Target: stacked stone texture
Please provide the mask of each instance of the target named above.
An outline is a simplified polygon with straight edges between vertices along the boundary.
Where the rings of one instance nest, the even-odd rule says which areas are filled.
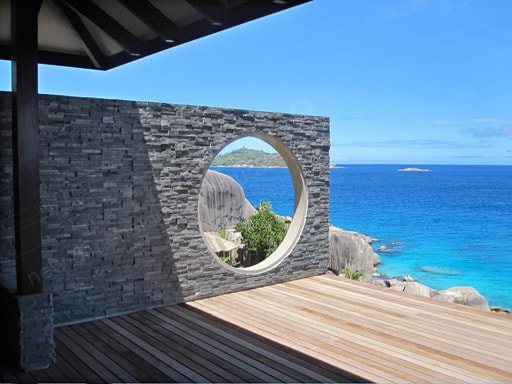
[[[0,284],[8,288],[16,287],[16,262],[14,242],[13,192],[12,153],[11,116],[11,108],[10,95],[5,93],[0,93],[0,198]]]
[[[222,294],[324,273],[329,261],[329,120],[321,117],[168,104],[41,95],[39,100],[40,122],[40,155],[43,275],[30,277],[43,280],[44,291],[53,295],[55,325],[79,321]],[[308,212],[303,233],[291,254],[272,270],[254,274],[244,274],[227,269],[208,250],[199,229],[198,200],[202,180],[212,160],[225,145],[247,135],[265,135],[284,142],[301,165],[309,193]],[[15,290],[15,256],[12,244],[12,173],[10,145],[10,93],[0,93],[1,163],[2,186],[1,190],[2,230],[0,264],[0,284]]]

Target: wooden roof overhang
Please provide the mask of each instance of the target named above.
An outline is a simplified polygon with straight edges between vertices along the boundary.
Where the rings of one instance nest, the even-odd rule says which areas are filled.
[[[23,4],[32,3],[41,3],[38,13],[38,41],[37,50],[39,63],[94,69],[109,69],[135,60],[226,29],[306,2],[311,0],[65,0],[23,0]],[[11,0],[0,0],[0,59],[11,60],[13,41],[11,37]],[[28,6],[22,5],[21,17],[27,17]]]
[[[39,205],[39,192],[38,79],[38,63],[84,68],[107,70],[149,55],[306,2],[311,0],[0,0],[0,59],[12,60],[12,106],[14,218],[17,280],[17,295],[42,293],[41,233]]]

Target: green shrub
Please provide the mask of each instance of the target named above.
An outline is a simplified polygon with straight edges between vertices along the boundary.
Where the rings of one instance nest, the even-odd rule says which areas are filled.
[[[237,223],[235,229],[241,233],[247,248],[251,260],[258,262],[271,255],[277,248],[285,237],[287,230],[287,226],[271,209],[271,204],[268,202],[261,202],[256,214],[252,215],[247,221]]]
[[[364,273],[359,270],[353,270],[348,268],[344,268],[343,270],[343,274],[349,279],[354,280],[359,280],[363,277]]]

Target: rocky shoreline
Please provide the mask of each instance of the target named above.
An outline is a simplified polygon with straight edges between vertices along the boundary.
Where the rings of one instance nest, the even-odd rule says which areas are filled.
[[[329,229],[329,271],[343,277],[345,272],[353,271],[358,273],[349,276],[367,283],[435,299],[480,308],[487,311],[491,311],[511,315],[511,311],[505,308],[489,305],[486,299],[472,287],[454,287],[439,291],[418,282],[411,276],[397,277],[389,277],[378,272],[377,268],[381,261],[380,256],[372,248],[373,239],[361,233],[345,230],[331,225]],[[199,205],[199,215],[205,239],[213,251],[220,256],[229,256],[232,266],[236,266],[239,261],[237,257],[239,248],[242,242],[239,234],[232,227],[243,218],[246,219],[256,212],[254,208],[246,198],[243,189],[234,179],[221,173],[209,170],[206,175],[200,194]],[[378,248],[377,252],[385,252],[389,250],[383,246]],[[223,231],[223,237],[219,233],[219,229]],[[292,218],[283,218],[288,220]]]
[[[330,226],[330,263],[329,270],[335,274],[345,278],[343,271],[346,268],[353,271],[358,271],[362,273],[361,281],[386,288],[426,297],[437,300],[459,304],[507,315],[512,315],[512,310],[498,306],[491,306],[488,302],[474,287],[466,286],[457,286],[442,290],[437,290],[419,282],[409,275],[401,277],[390,277],[377,271],[377,267],[380,263],[380,256],[373,249],[371,245],[374,240],[369,237],[359,233]],[[386,251],[386,247],[381,247],[377,251]]]
[[[468,286],[456,286],[443,290],[437,290],[416,281],[409,275],[399,278],[390,278],[386,275],[377,273],[374,277],[372,284],[396,290],[431,298],[436,300],[454,303],[482,309],[488,311],[509,315],[512,315],[512,311],[510,309],[498,306],[491,306],[485,297],[480,294],[474,287]]]

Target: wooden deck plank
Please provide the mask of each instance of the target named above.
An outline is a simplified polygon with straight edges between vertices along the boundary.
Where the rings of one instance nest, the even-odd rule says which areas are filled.
[[[249,355],[246,350],[244,355],[241,355],[226,343],[217,342],[206,336],[196,331],[192,328],[188,327],[188,331],[182,335],[188,334],[188,338],[195,349],[194,354],[204,354],[205,360],[204,365],[216,370],[222,369],[221,375],[222,381],[235,382],[244,381],[250,378],[258,377],[262,382],[275,381],[292,381],[291,377],[284,375],[279,371],[268,365],[263,364],[254,359],[254,355]],[[170,326],[175,327],[179,324],[167,318],[166,322],[168,322]]]
[[[56,365],[52,364],[46,371],[49,377],[49,378],[48,382],[63,383],[70,382],[70,380],[66,374],[60,369]]]
[[[352,340],[333,339],[328,334],[320,332],[311,327],[311,324],[303,324],[293,321],[293,313],[287,316],[279,316],[274,312],[268,313],[260,309],[247,320],[245,313],[250,307],[244,306],[244,301],[232,301],[231,297],[228,304],[216,302],[212,307],[203,302],[201,306],[207,305],[209,310],[217,316],[223,317],[228,321],[234,321],[239,325],[249,326],[252,331],[263,334],[267,337],[289,346],[297,348],[304,353],[313,355],[343,369],[351,370],[373,381],[381,381],[387,376],[381,376],[385,370],[388,376],[393,377],[393,381],[404,380],[411,382],[421,382],[421,374],[415,369],[409,369],[409,376],[405,371],[404,362],[399,359],[391,359],[386,366],[379,365],[380,354],[375,352],[372,348],[365,343],[356,343]],[[398,370],[404,371],[399,375],[394,376]]]
[[[367,325],[377,327],[396,328],[398,332],[412,334],[415,338],[428,337],[428,343],[434,346],[438,342],[445,348],[449,346],[457,346],[461,348],[469,355],[473,354],[475,359],[489,359],[489,364],[503,362],[507,368],[512,362],[512,356],[506,354],[507,349],[501,350],[503,337],[508,338],[512,329],[512,323],[508,321],[495,324],[493,331],[487,331],[479,326],[482,321],[471,321],[475,319],[490,319],[494,321],[504,319],[500,316],[479,310],[469,311],[472,317],[460,319],[456,316],[448,316],[438,317],[444,307],[432,309],[432,305],[436,306],[438,302],[427,300],[429,310],[410,317],[405,316],[399,324],[384,320],[382,316],[371,316]],[[362,301],[367,298],[361,298],[352,301],[352,311],[365,305]],[[467,315],[469,308],[456,305],[448,304],[451,308],[455,307]],[[386,303],[373,302],[372,307],[379,308],[386,305]],[[343,298],[344,307],[350,306],[350,300]],[[480,337],[483,330],[485,334],[485,338]],[[479,339],[478,344],[474,343],[474,338]],[[482,350],[486,350],[486,354],[482,354]],[[496,327],[499,331],[495,332]]]
[[[98,339],[102,341],[104,346],[106,346],[104,350],[117,360],[116,361],[141,382],[162,382],[169,380],[169,376],[161,372],[157,367],[153,365],[142,355],[138,353],[134,345],[124,337],[98,321],[81,324],[81,326],[89,329]],[[117,354],[111,352],[113,349]]]
[[[467,363],[471,362],[475,369],[479,366],[483,369],[488,369],[489,367],[488,366],[479,364],[482,360],[485,360],[486,356],[480,352],[478,355],[475,354],[470,361],[466,361]],[[465,354],[467,351],[467,347],[471,344],[467,343],[466,344],[463,349],[460,349],[452,354],[456,356],[457,358],[459,353]],[[473,334],[474,335],[468,334],[470,335],[466,334],[466,339],[470,341],[473,340],[473,337],[477,337],[479,335]],[[409,345],[412,343],[416,342],[417,338],[415,335],[415,339],[408,340],[408,341],[409,342],[404,345]],[[446,342],[439,348],[442,348],[445,354],[446,352]],[[457,361],[460,362],[463,367],[465,365],[463,359],[458,358]],[[381,331],[382,330],[375,329],[373,334],[379,333],[380,335]],[[460,323],[460,327],[463,331],[465,329],[464,324],[463,322],[461,325]],[[496,361],[497,356],[493,356],[491,360],[492,362]],[[431,340],[426,340],[427,344],[431,347],[430,341]],[[507,367],[510,365],[506,364],[502,364],[502,367]],[[440,349],[434,352],[436,353],[440,353]],[[463,309],[463,307],[459,306],[455,306],[461,309]],[[493,344],[495,349],[497,344]],[[479,347],[481,348],[481,343],[479,343]],[[451,359],[454,356],[450,356]],[[478,313],[483,313],[479,311]],[[417,316],[416,319],[418,321]],[[368,325],[370,324],[369,322]]]
[[[66,365],[73,368],[74,371],[80,376],[76,378],[78,382],[82,380],[89,382],[105,382],[102,378],[95,373],[94,369],[91,369],[88,364],[91,361],[84,361],[80,358],[84,354],[76,354],[73,352],[77,350],[75,342],[74,341],[65,336],[63,332],[55,332],[56,343],[59,347],[57,359],[57,362],[61,361],[65,361]],[[69,374],[73,374],[71,371]]]
[[[265,362],[279,363],[281,368],[283,367],[291,369],[303,375],[306,382],[340,382],[340,371],[335,369],[331,366],[319,360],[306,359],[295,351],[284,346],[274,343],[269,343],[268,339],[263,338],[241,327],[234,328],[216,319],[213,325],[210,318],[205,322],[205,313],[200,311],[196,313],[183,306],[161,308],[160,311],[165,311],[167,316],[170,310],[176,315],[182,317],[189,323],[193,323],[196,329],[201,333],[205,333],[216,340],[220,343],[227,344],[238,352],[245,354],[249,351],[266,358]],[[352,382],[362,379],[343,371],[344,377],[346,382]],[[319,368],[321,375],[314,371]]]
[[[373,349],[377,350],[381,349],[381,352],[390,351],[402,352],[406,351],[410,356],[418,358],[423,361],[422,365],[427,367],[429,362],[446,363],[452,366],[455,358],[460,367],[459,372],[464,372],[466,364],[478,364],[482,369],[486,370],[490,367],[482,363],[486,356],[474,353],[470,359],[460,357],[460,353],[469,352],[464,349],[448,349],[446,343],[434,343],[430,337],[421,335],[413,335],[412,337],[407,333],[401,330],[398,332],[388,329],[384,330],[378,325],[373,327],[375,319],[365,322],[344,322],[343,329],[345,335],[350,335],[351,338],[360,337],[364,330],[364,337],[370,337],[373,343]],[[322,327],[325,332],[331,331],[335,334],[339,331],[339,318],[343,318],[340,309],[331,315],[321,312],[321,307],[314,310],[309,308],[304,310],[308,315],[308,321],[316,320],[317,324]],[[491,366],[496,360],[496,356],[489,358]],[[351,316],[353,312],[345,313],[344,317]],[[498,370],[504,366],[497,366]],[[265,292],[267,298],[269,291]]]
[[[508,331],[495,326],[502,326],[503,322],[501,318],[490,312],[483,312],[479,309],[466,307],[461,311],[461,306],[455,306],[451,303],[432,300],[428,298],[365,284],[347,284],[342,280],[326,276],[320,279],[305,279],[293,282],[288,285],[294,286],[298,282],[305,287],[316,287],[326,294],[332,293],[333,288],[337,294],[341,294],[348,298],[352,296],[356,296],[360,299],[365,299],[371,303],[379,300],[389,305],[399,305],[401,311],[405,311],[412,310],[418,312],[425,313],[435,318],[440,318],[443,320],[453,320],[457,322],[464,322],[469,321],[470,325],[473,324],[479,328],[479,330],[483,329],[490,334],[504,335],[508,335]],[[432,311],[429,309],[433,306],[437,306],[443,310]],[[478,317],[473,316],[474,312],[478,314]],[[455,316],[446,316],[451,314]],[[341,291],[338,289],[342,287]]]
[[[512,378],[510,359],[512,355],[512,319],[474,309],[452,304],[439,302],[337,278],[326,275],[243,292],[200,301],[188,304],[222,317],[225,321],[243,322],[244,313],[251,313],[250,330],[260,332],[297,348],[306,353],[312,353],[344,368],[355,369],[358,374],[368,374],[368,380],[387,381],[409,381],[510,382]],[[336,350],[336,342],[343,342],[344,351]],[[374,361],[381,361],[381,369],[374,366]],[[321,338],[323,345],[310,339]],[[286,320],[289,324],[289,329],[282,325]],[[336,362],[336,354],[343,357]]]
[[[178,349],[180,354],[187,356],[187,360],[182,362],[196,371],[200,371],[204,366],[208,366],[208,369],[212,372],[207,376],[217,381],[222,381],[233,382],[242,381],[242,376],[237,376],[234,372],[230,372],[230,363],[217,356],[222,354],[222,350],[210,350],[204,349],[201,340],[196,340],[192,338],[188,340],[176,329],[171,329],[177,324],[168,323],[166,324],[165,320],[147,312],[143,312],[130,317],[144,325],[153,324],[149,329],[153,330],[157,327],[162,327],[162,333],[153,332],[149,332],[153,337],[165,339],[165,344],[173,344],[172,349]],[[238,367],[231,370],[237,372]]]
[[[323,360],[335,366],[340,366],[358,374],[364,373],[365,375],[373,371],[366,365],[359,365],[353,361],[343,364],[343,355],[347,353],[347,349],[333,351],[328,345],[321,353],[317,352],[325,345],[324,340],[316,337],[311,338],[309,329],[305,332],[301,330],[296,331],[291,323],[287,321],[282,324],[276,324],[272,322],[273,316],[265,316],[259,319],[257,315],[246,316],[245,308],[238,305],[231,305],[231,298],[227,303],[221,302],[212,303],[207,301],[201,302],[199,308],[220,318],[226,321],[231,322],[239,326],[245,326],[253,332],[262,335],[267,338],[288,346],[292,346],[301,352]],[[382,378],[379,370],[373,370],[374,376],[368,380],[377,381]],[[359,357],[359,353],[355,353],[357,360]],[[196,307],[197,303],[188,304]],[[360,367],[364,368],[363,372]]]
[[[151,360],[155,361],[159,369],[163,369],[172,379],[173,381],[182,382],[202,382],[207,381],[207,378],[197,373],[192,369],[185,365],[180,361],[173,358],[175,356],[180,354],[175,352],[171,355],[164,353],[159,347],[162,345],[154,346],[160,343],[158,340],[148,340],[144,335],[140,334],[122,317],[101,320],[110,327],[123,335],[136,345],[149,354]]]
[[[55,337],[54,335],[56,346],[56,358],[57,364],[52,364],[53,368],[59,370],[66,378],[66,380],[62,380],[57,382],[78,382],[85,381],[83,372],[79,372],[78,369],[80,367],[70,365],[66,359],[66,358],[62,355],[66,353],[65,346],[63,346],[57,335],[61,331],[59,328],[55,330]]]
[[[271,373],[277,371],[289,376],[276,376],[281,380],[288,382],[292,381],[297,382],[325,382],[340,381],[340,370],[332,371],[331,367],[315,360],[305,359],[303,355],[297,355],[294,351],[271,342],[270,340],[257,337],[252,333],[246,331],[242,328],[228,327],[218,320],[206,318],[204,313],[195,314],[182,306],[162,308],[166,312],[165,316],[169,316],[171,310],[173,315],[182,316],[187,322],[196,325],[192,328],[198,332],[198,337],[220,347],[228,347],[234,351],[235,356],[242,357],[249,362],[256,361],[259,367]],[[355,376],[346,375],[341,378],[357,380]]]
[[[492,317],[492,321],[497,321],[498,316],[480,311],[476,310],[472,310],[468,308],[456,305],[448,304],[450,308],[452,310],[457,309],[459,314],[462,310],[463,313],[473,312],[470,319],[464,319],[459,325],[460,329],[464,329],[470,322],[470,320],[474,318],[475,314],[482,315],[482,314],[487,318]],[[434,313],[430,304],[435,304],[438,302],[431,303],[431,300],[423,299],[424,303],[428,305],[428,313]],[[486,355],[479,354],[473,362],[472,360],[472,366],[476,362],[478,366],[478,360]],[[510,344],[508,344],[508,347],[503,347],[508,351],[508,355],[510,355]],[[399,297],[404,296],[399,293],[395,293],[395,297]],[[493,347],[495,348],[499,348],[499,344],[495,343],[494,342]],[[409,298],[417,305],[418,301],[413,298]],[[506,367],[510,365],[503,362],[502,366]],[[482,339],[481,334],[481,330],[477,338],[478,341],[478,338]],[[444,321],[447,318],[442,314],[442,320]],[[311,283],[311,281],[304,282],[306,285]],[[479,341],[477,345],[480,347],[482,343]],[[475,339],[468,338],[467,340],[471,342],[471,341]],[[504,318],[499,318],[501,324],[503,319]],[[465,348],[469,345],[467,342],[464,348]],[[503,358],[503,356],[507,356],[507,353],[500,357]],[[389,298],[389,295],[385,295],[386,298]],[[385,305],[389,300],[381,305]],[[343,300],[344,305],[346,302],[346,300]],[[377,304],[374,300],[373,305]],[[493,356],[493,359],[497,357],[499,356]],[[344,294],[340,292],[340,296]],[[443,307],[447,305],[447,304],[443,303],[444,305]],[[446,348],[446,346],[442,346],[442,348]],[[409,324],[408,327],[409,327],[413,324]],[[345,284],[344,288],[348,286]],[[454,332],[449,331],[450,334]],[[346,288],[345,290],[342,292],[346,292]],[[443,314],[445,312],[439,312]],[[384,331],[388,333],[388,330]],[[511,322],[506,322],[509,324]],[[466,351],[461,351],[464,353]],[[510,336],[510,333],[507,334]],[[380,293],[382,293],[381,289]],[[383,290],[385,292],[387,290]],[[487,367],[484,368],[487,369]]]
[[[484,359],[489,357],[489,363],[497,362],[495,357],[503,357],[499,350],[500,337],[490,341],[492,337],[488,335],[477,347],[471,341],[473,337],[478,337],[482,330],[472,329],[467,320],[458,323],[452,326],[447,326],[450,322],[443,318],[443,327],[439,329],[439,321],[431,321],[425,318],[419,318],[423,316],[420,312],[413,317],[402,316],[401,324],[394,323],[392,318],[387,317],[377,310],[381,307],[387,305],[384,303],[380,306],[374,302],[364,314],[357,312],[364,304],[362,299],[351,302],[347,299],[343,300],[343,307],[330,305],[329,309],[332,314],[331,318],[336,322],[341,318],[347,318],[347,316],[357,316],[357,326],[364,325],[375,332],[382,332],[383,327],[387,329],[388,334],[395,334],[400,337],[411,336],[415,339],[408,342],[426,339],[425,342],[432,346],[439,345],[445,348],[449,345],[457,346],[463,349],[469,354],[473,354],[475,358]],[[308,297],[310,307],[301,310],[311,312],[311,316],[315,314],[313,310],[319,301],[320,296],[315,297],[314,293],[310,286]],[[332,302],[336,302],[334,297],[329,300],[324,300],[323,305]],[[487,355],[481,355],[481,350],[486,347],[488,351]],[[270,287],[265,293],[267,297],[273,292]],[[512,362],[512,357],[505,356],[504,360]],[[294,295],[304,298],[300,291]],[[288,291],[291,296],[295,292]],[[291,285],[289,289],[294,290]]]
[[[69,346],[70,351],[90,369],[96,375],[103,380],[111,382],[118,382],[123,380],[115,374],[111,369],[110,360],[105,361],[106,357],[103,353],[90,344],[89,340],[83,338],[76,334],[71,327],[62,328],[62,332],[60,335],[61,340]]]
[[[65,383],[70,381],[66,375],[57,367],[54,364],[47,369],[43,371],[37,371],[32,374],[38,383],[46,382]]]
[[[119,356],[117,351],[113,350],[110,346],[97,337],[96,332],[82,325],[78,324],[71,327],[67,327],[63,328],[63,332],[68,332],[69,337],[74,337],[78,340],[83,340],[82,347],[86,351],[111,372],[123,382],[131,382],[136,381],[135,375],[132,375],[127,367],[119,364],[115,358]]]
[[[397,292],[328,275],[323,275],[168,307],[158,308],[55,329],[57,361],[50,369],[27,373],[11,369],[4,361],[0,361],[0,382],[34,383],[39,382],[218,382],[449,382],[512,383],[512,318],[461,306]]]
[[[307,318],[301,315],[294,317],[299,324],[306,321],[311,329],[318,331],[317,337],[328,335],[333,337],[333,343],[338,343],[342,340],[345,345],[349,342],[357,343],[363,351],[367,346],[371,346],[372,352],[376,352],[378,355],[393,352],[401,355],[403,351],[402,347],[404,344],[409,352],[408,364],[410,364],[409,370],[409,374],[420,374],[421,371],[426,371],[427,375],[431,375],[433,371],[438,369],[438,360],[432,360],[423,354],[414,349],[421,348],[421,345],[415,344],[409,340],[405,340],[399,337],[391,338],[389,334],[375,330],[369,333],[369,328],[363,325],[345,321],[342,328],[339,327],[339,317],[308,309],[306,310]],[[406,365],[397,359],[396,364],[400,369],[405,370]],[[265,300],[267,297],[261,297],[257,300]],[[291,316],[287,313],[283,312],[283,316]],[[378,356],[372,356],[372,358],[378,358]],[[398,369],[396,365],[392,368]],[[435,362],[435,367],[431,364]],[[269,292],[265,292],[267,296]]]
[[[459,323],[463,323],[470,327],[474,326],[490,335],[496,334],[499,337],[509,334],[507,330],[499,328],[504,325],[503,318],[493,313],[487,312],[474,308],[460,306],[419,296],[365,284],[349,284],[345,281],[327,276],[320,280],[314,279],[310,280],[304,279],[304,287],[316,286],[325,292],[329,292],[332,288],[339,294],[346,298],[351,297],[365,300],[371,304],[372,302],[385,303],[389,305],[399,305],[401,311],[408,311],[410,308],[418,313],[422,313],[444,321],[451,320]],[[436,310],[432,311],[433,306]],[[510,329],[510,325],[506,328]]]
[[[185,378],[176,371],[173,366],[171,366],[156,357],[148,351],[140,346],[134,338],[132,338],[130,332],[123,332],[122,327],[118,327],[115,323],[111,323],[103,320],[98,322],[94,322],[94,326],[101,329],[106,333],[112,336],[118,345],[122,345],[126,348],[124,356],[128,363],[136,365],[139,370],[146,371],[146,374],[149,374],[156,379],[151,381],[163,382],[170,381],[185,381]],[[143,380],[139,374],[139,381]],[[117,331],[121,328],[121,332]]]

